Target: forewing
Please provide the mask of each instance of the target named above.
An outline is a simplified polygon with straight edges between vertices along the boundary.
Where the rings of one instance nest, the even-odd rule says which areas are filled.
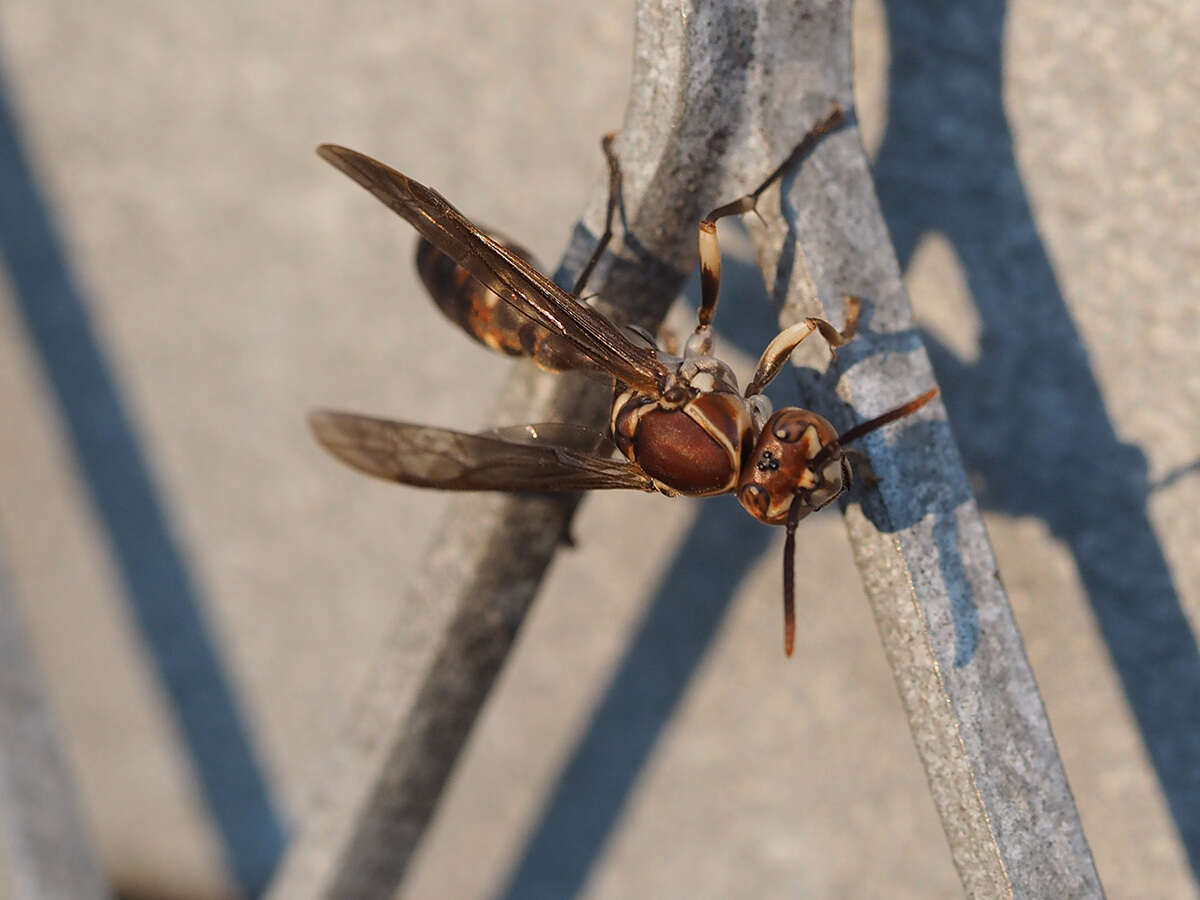
[[[344,463],[370,475],[415,486],[449,490],[548,491],[577,491],[607,489],[656,490],[652,481],[637,465],[561,446],[511,441],[493,434],[474,434],[341,412],[317,411],[310,414],[309,423],[318,442]]]
[[[551,445],[597,455],[611,456],[617,449],[615,443],[604,433],[593,428],[573,423],[535,423],[510,426],[502,426],[485,431],[484,436],[495,437],[508,442],[546,446]]]
[[[670,372],[650,348],[636,345],[609,319],[564,291],[524,259],[480,230],[438,193],[374,159],[344,147],[328,144],[319,146],[317,154],[364,187],[408,222],[436,247],[466,268],[476,279],[542,327],[565,338],[621,382],[646,393],[658,393]]]

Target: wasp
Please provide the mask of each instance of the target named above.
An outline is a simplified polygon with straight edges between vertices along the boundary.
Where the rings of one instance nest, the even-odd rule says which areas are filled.
[[[569,424],[523,426],[478,434],[335,411],[313,411],[308,420],[318,442],[344,463],[370,475],[410,485],[443,490],[552,491],[632,489],[669,495],[711,496],[733,492],[748,513],[763,523],[786,526],[784,562],[784,650],[791,657],[795,643],[794,536],[799,521],[833,501],[851,485],[854,463],[866,464],[865,455],[845,445],[924,406],[937,392],[936,388],[841,433],[819,414],[793,406],[774,411],[763,391],[800,343],[815,332],[833,349],[854,338],[860,303],[848,296],[843,329],[812,316],[785,329],[767,345],[748,386],[742,392],[730,367],[714,355],[712,327],[720,285],[720,254],[716,224],[723,217],[755,211],[759,195],[797,159],[844,120],[836,104],[756,190],[711,212],[699,224],[701,299],[696,327],[678,356],[641,331],[623,328],[580,298],[589,275],[609,241],[620,173],[609,136],[603,144],[610,168],[606,230],[570,294],[540,272],[522,248],[476,226],[436,191],[361,153],[336,145],[321,145],[317,153],[414,226],[421,238],[416,254],[419,273],[438,306],[470,335],[495,351],[530,358],[549,371],[592,370],[612,379],[615,397],[606,436]]]

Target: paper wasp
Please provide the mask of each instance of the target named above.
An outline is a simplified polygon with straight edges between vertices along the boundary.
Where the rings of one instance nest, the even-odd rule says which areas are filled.
[[[821,318],[808,318],[786,329],[766,346],[749,386],[742,393],[730,368],[712,354],[712,322],[720,289],[720,254],[715,225],[720,218],[752,211],[761,193],[844,117],[836,105],[755,191],[708,214],[698,226],[702,298],[696,326],[679,358],[658,347],[650,337],[620,327],[578,297],[591,270],[610,238],[620,171],[607,139],[610,180],[607,228],[572,294],[564,291],[536,269],[523,250],[478,228],[438,193],[360,152],[324,144],[317,153],[409,222],[421,236],[417,257],[420,274],[442,310],[476,339],[499,352],[529,356],[548,370],[598,369],[616,382],[608,436],[570,425],[530,426],[479,434],[331,411],[314,411],[309,420],[317,440],[338,459],[370,475],[415,486],[447,490],[568,491],[628,489],[700,496],[735,493],[742,506],[760,522],[786,526],[784,573],[785,651],[790,657],[794,644],[794,533],[799,520],[836,499],[851,484],[851,455],[845,445],[920,408],[936,394],[936,389],[839,434],[828,421],[814,412],[790,406],[773,413],[763,391],[802,340],[816,331],[833,349],[854,337],[860,302],[848,297],[846,322],[841,331]]]

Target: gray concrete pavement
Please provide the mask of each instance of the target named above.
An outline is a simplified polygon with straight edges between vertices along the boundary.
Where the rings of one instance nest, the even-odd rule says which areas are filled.
[[[311,154],[323,139],[361,148],[435,185],[477,219],[518,237],[551,264],[602,170],[596,138],[618,124],[627,90],[630,5],[584,9],[549,3],[147,6],[118,0],[93,8],[47,0],[0,7],[0,77],[19,160],[4,156],[4,277],[0,279],[0,554],[35,647],[94,843],[116,885],[133,896],[217,897],[261,880],[303,810],[381,634],[406,613],[395,604],[445,500],[356,478],[312,447],[302,413],[318,403],[467,428],[483,423],[505,365],[454,333],[422,295],[410,267],[410,230]],[[861,118],[879,161],[880,191],[918,313],[932,337],[955,432],[972,472],[1102,879],[1111,897],[1195,896],[1200,853],[1200,669],[1193,632],[1200,602],[1200,366],[1196,365],[1200,286],[1197,12],[1184,4],[972,4],[944,14],[901,1],[858,9]],[[836,513],[804,523],[797,561],[807,585],[795,660],[778,654],[780,536],[754,524],[727,498],[700,503],[613,495],[590,498],[577,522],[579,548],[559,557],[418,858],[406,897],[675,896],[954,897],[959,888]],[[731,361],[745,374],[772,326],[761,301],[729,293],[721,310]],[[753,267],[731,263],[732,278],[750,288]]]

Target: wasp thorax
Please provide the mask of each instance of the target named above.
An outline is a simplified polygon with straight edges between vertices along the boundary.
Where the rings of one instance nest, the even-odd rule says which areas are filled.
[[[756,443],[747,457],[738,482],[737,495],[744,508],[754,517],[768,524],[783,524],[794,501],[805,505],[809,511],[820,508],[838,495],[843,488],[841,453],[833,454],[816,472],[810,463],[826,445],[837,439],[837,432],[829,422],[813,412],[796,408],[785,408],[772,415],[765,424]]]
[[[701,393],[675,409],[644,395],[628,392],[615,404],[611,431],[620,451],[661,485],[673,491],[695,495],[717,494],[732,490],[736,483],[743,447],[751,436],[750,415],[744,400],[737,394],[724,392]]]

